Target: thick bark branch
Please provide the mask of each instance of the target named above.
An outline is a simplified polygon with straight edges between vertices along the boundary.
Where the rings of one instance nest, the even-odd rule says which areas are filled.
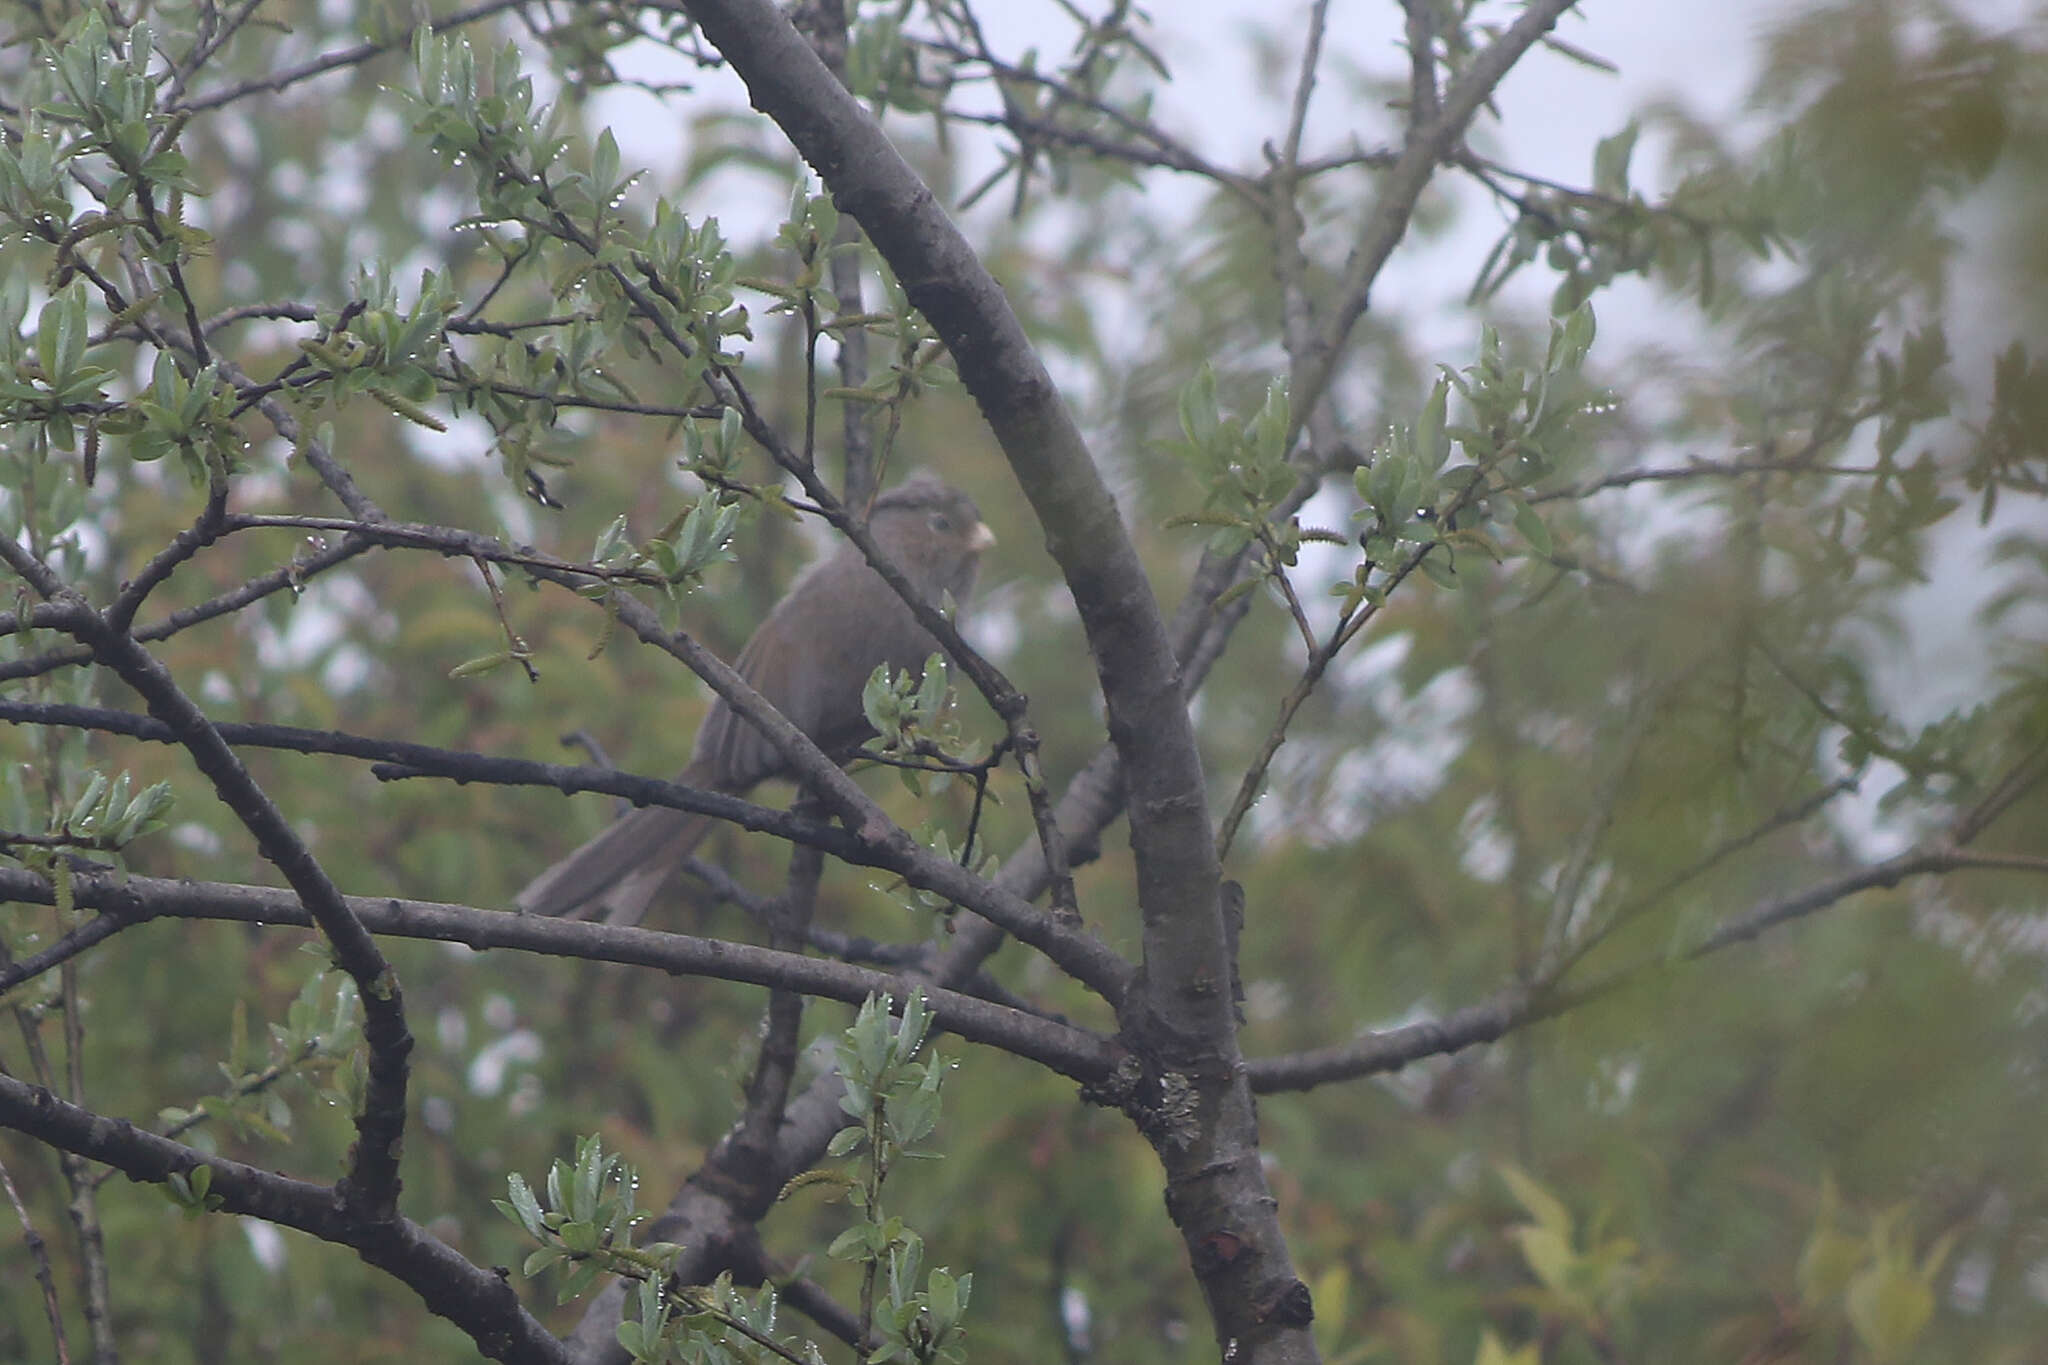
[[[1219,891],[1220,878],[1200,763],[1175,656],[1158,606],[1109,493],[1067,409],[996,282],[886,136],[768,0],[686,0],[685,8],[747,84],[754,104],[772,117],[826,182],[841,209],[857,219],[946,344],[1031,504],[1076,603],[1105,699],[1109,732],[1123,766],[1145,950],[1142,974],[1119,1008],[1125,1036],[1145,1059],[1146,1074],[1119,1096],[1155,1146],[1168,1173],[1170,1210],[1181,1227],[1221,1340],[1234,1357],[1249,1360],[1313,1359],[1306,1290],[1295,1277],[1258,1161],[1255,1120],[1236,1045]]]

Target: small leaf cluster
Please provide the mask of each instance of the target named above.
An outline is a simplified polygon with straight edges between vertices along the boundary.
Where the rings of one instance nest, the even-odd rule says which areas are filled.
[[[519,1173],[508,1177],[508,1199],[492,1201],[501,1213],[542,1244],[523,1263],[529,1278],[558,1263],[570,1267],[558,1289],[557,1303],[581,1296],[605,1273],[637,1281],[633,1314],[620,1321],[615,1337],[636,1362],[653,1365],[748,1365],[773,1360],[820,1360],[815,1346],[808,1345],[801,1356],[774,1336],[777,1301],[773,1286],[765,1286],[751,1298],[740,1293],[725,1274],[708,1287],[671,1285],[670,1280],[681,1247],[664,1242],[632,1248],[629,1234],[644,1215],[636,1210],[637,1173],[594,1134],[580,1138],[574,1161],[555,1160],[545,1181],[545,1205]]]
[[[211,1192],[212,1167],[198,1162],[188,1170],[170,1172],[158,1189],[171,1204],[179,1209],[186,1221],[193,1221],[206,1214],[216,1212],[225,1205],[222,1197]]]
[[[541,1244],[523,1263],[529,1277],[559,1263],[570,1268],[558,1290],[558,1303],[580,1295],[606,1273],[637,1281],[632,1310],[617,1330],[617,1339],[635,1361],[653,1365],[749,1365],[769,1361],[823,1361],[815,1343],[792,1343],[777,1335],[777,1296],[772,1285],[743,1295],[725,1274],[706,1287],[670,1283],[680,1246],[658,1243],[633,1249],[629,1235],[643,1216],[636,1209],[637,1174],[594,1135],[581,1138],[573,1161],[556,1159],[539,1194],[517,1172],[508,1177],[508,1199],[493,1201],[502,1214]],[[907,1155],[936,1128],[940,1081],[949,1064],[920,1054],[933,1022],[920,992],[911,994],[900,1024],[890,1018],[890,1000],[870,997],[838,1044],[847,1093],[841,1104],[859,1119],[831,1144],[834,1155],[863,1154],[860,1172],[850,1177],[814,1170],[791,1182],[791,1188],[831,1184],[867,1216],[835,1240],[830,1255],[865,1262],[881,1294],[869,1304],[871,1333],[877,1344],[864,1359],[875,1363],[957,1361],[972,1277],[935,1268],[920,1281],[922,1238],[880,1209],[879,1193],[891,1162]]]
[[[1532,1218],[1508,1230],[1539,1286],[1516,1295],[1539,1314],[1549,1330],[1565,1326],[1601,1340],[1612,1322],[1648,1278],[1649,1271],[1634,1240],[1603,1233],[1596,1227],[1586,1229],[1583,1248],[1571,1212],[1557,1196],[1519,1168],[1505,1164],[1498,1171],[1514,1198]]]
[[[591,551],[590,562],[613,575],[625,576],[646,568],[658,575],[660,585],[671,601],[680,598],[699,582],[706,570],[733,559],[729,544],[743,508],[735,496],[708,494],[697,499],[687,511],[677,515],[654,536],[636,545],[630,541],[623,513],[601,532]],[[605,583],[597,583],[584,590],[586,596],[601,597],[609,590]]]
[[[2016,339],[1996,358],[1993,376],[1993,404],[1976,451],[1964,473],[1969,487],[1980,492],[1979,523],[1987,523],[1995,510],[2001,487],[2036,496],[2048,496],[2048,365],[2029,358],[2024,344]]]
[[[50,297],[39,312],[32,350],[22,344],[28,280],[18,275],[0,285],[0,424],[27,426],[37,450],[68,450],[84,444],[86,481],[91,481],[102,434],[125,437],[135,459],[148,462],[178,453],[195,483],[209,484],[225,476],[243,444],[232,428],[236,397],[213,366],[187,371],[160,351],[148,386],[132,403],[106,403],[103,387],[116,369],[88,359],[93,317],[87,274],[113,315],[110,333],[140,319],[178,277],[172,272],[131,300],[95,271],[86,248],[109,236],[124,254],[171,272],[207,244],[207,235],[178,220],[183,195],[199,192],[175,143],[184,119],[157,110],[157,89],[165,73],[151,73],[151,35],[143,23],[111,35],[98,9],[81,14],[58,42],[46,43],[24,91],[20,139],[0,139],[0,224],[54,247]],[[88,188],[90,201],[75,207],[70,191],[73,177]]]
[[[910,402],[947,378],[948,354],[927,321],[910,302],[907,292],[886,265],[876,260],[885,307],[878,311],[859,314],[836,314],[823,322],[819,330],[840,338],[858,326],[894,340],[895,355],[888,365],[875,365],[865,383],[859,387],[831,386],[821,391],[824,398],[890,408],[892,419],[879,454],[884,464],[892,450],[901,412]]]
[[[770,314],[791,314],[802,321],[809,348],[823,335],[842,340],[858,329],[895,339],[895,358],[887,365],[875,365],[860,386],[832,385],[819,390],[819,397],[890,409],[890,419],[878,455],[884,465],[892,451],[904,406],[928,387],[933,366],[945,358],[945,352],[892,273],[877,257],[871,262],[881,280],[885,307],[873,312],[843,313],[838,296],[830,286],[830,267],[837,261],[864,255],[859,241],[838,242],[840,216],[829,195],[810,193],[801,181],[793,190],[789,212],[777,231],[775,242],[796,258],[797,268],[785,278],[747,276],[740,283],[774,298]]]
[[[714,216],[694,223],[665,197],[656,202],[653,223],[640,242],[614,241],[598,252],[598,265],[623,267],[628,263],[650,282],[650,297],[661,321],[683,330],[696,347],[698,360],[706,367],[737,365],[742,356],[728,347],[728,338],[752,339],[748,309],[737,303],[738,265]],[[641,300],[607,299],[602,317],[622,324]],[[638,334],[629,329],[620,332],[630,351],[638,344]]]
[[[105,188],[103,202],[108,212],[118,212],[137,194],[157,185],[184,192],[198,192],[186,177],[187,161],[172,145],[181,119],[156,110],[157,85],[164,75],[149,72],[153,51],[150,27],[139,22],[127,30],[124,42],[113,39],[99,10],[88,8],[64,41],[44,46],[59,93],[37,107],[50,121],[78,129],[74,141],[65,149],[64,156],[99,154],[111,162],[116,172]],[[177,243],[171,238],[157,259],[175,259]]]
[[[893,670],[886,664],[878,666],[864,684],[861,699],[864,716],[876,733],[883,753],[919,753],[921,739],[936,734],[950,696],[948,662],[943,654],[934,651],[920,669]]]
[[[1286,385],[1277,379],[1270,383],[1260,407],[1247,418],[1232,418],[1221,411],[1214,367],[1206,365],[1179,394],[1178,413],[1182,439],[1173,445],[1205,490],[1202,510],[1173,518],[1168,524],[1213,527],[1211,549],[1232,554],[1259,540],[1277,545],[1283,563],[1291,564],[1300,540],[1299,527],[1274,527],[1269,518],[1274,509],[1295,487],[1299,477],[1286,458],[1293,431]]]
[[[606,1269],[636,1273],[658,1264],[672,1249],[656,1246],[632,1251],[629,1232],[643,1217],[635,1209],[638,1175],[617,1153],[605,1153],[600,1137],[593,1134],[579,1140],[574,1162],[556,1158],[545,1179],[545,1207],[521,1174],[514,1172],[508,1178],[509,1200],[493,1200],[500,1212],[543,1244],[524,1261],[523,1273],[531,1277],[560,1262],[571,1268],[558,1289],[558,1303],[584,1294]]]
[[[773,1361],[800,1361],[808,1365],[823,1365],[824,1357],[813,1342],[791,1347],[776,1336],[778,1296],[773,1284],[763,1284],[751,1297],[736,1288],[729,1272],[722,1272],[709,1286],[664,1289],[661,1275],[646,1275],[639,1280],[632,1316],[625,1317],[616,1328],[616,1339],[638,1365],[758,1365]]]
[[[52,881],[59,922],[69,922],[76,911],[70,859],[64,854],[67,849],[119,854],[133,841],[163,828],[173,800],[168,782],[160,782],[131,796],[131,778],[125,770],[111,780],[95,769],[81,794],[64,809],[49,812],[46,833],[39,837],[14,836],[0,842],[0,851]],[[11,771],[5,784],[17,810],[27,810],[26,769]]]
[[[1554,315],[1566,315],[1622,276],[1658,273],[1696,283],[1701,302],[1711,304],[1717,288],[1717,249],[1728,239],[1759,261],[1791,250],[1778,221],[1788,182],[1799,170],[1791,139],[1781,139],[1763,152],[1753,173],[1739,176],[1717,167],[1689,174],[1662,203],[1650,203],[1630,182],[1630,164],[1642,128],[1633,120],[1594,147],[1591,187],[1583,190],[1533,183],[1511,194],[1493,181],[1496,192],[1511,202],[1518,214],[1483,262],[1470,294],[1474,302],[1494,296],[1509,279],[1539,257],[1560,277],[1549,304]]]
[[[38,104],[31,99],[17,138],[0,138],[0,219],[19,227],[34,237],[49,242],[67,240],[72,222],[72,206],[67,190],[67,166],[75,151],[70,147],[60,147],[58,135]]]
[[[920,1056],[933,1022],[921,991],[910,993],[899,1019],[892,1019],[890,998],[870,996],[837,1046],[838,1067],[846,1090],[839,1103],[854,1123],[836,1133],[827,1150],[834,1156],[860,1155],[859,1170],[838,1183],[860,1217],[831,1242],[828,1256],[865,1263],[870,1290],[863,1299],[873,1312],[872,1328],[883,1344],[866,1358],[871,1362],[929,1362],[961,1359],[962,1320],[972,1290],[972,1277],[935,1267],[919,1286],[923,1249],[922,1237],[882,1207],[882,1191],[894,1165],[902,1159],[928,1155],[917,1147],[936,1127],[940,1112],[940,1087],[951,1063],[935,1056]]]
[[[39,311],[32,349],[25,345],[21,330],[27,307],[27,281],[16,276],[0,284],[0,423],[36,425],[40,430],[40,441],[51,450],[72,450],[79,444],[73,416],[100,412],[109,367],[87,361],[90,314],[87,292],[83,281],[74,281],[47,300]]]
[[[321,316],[322,335],[300,341],[301,351],[321,367],[309,381],[294,385],[293,394],[302,408],[313,410],[326,403],[340,404],[360,394],[371,396],[395,414],[436,432],[447,428],[423,406],[436,398],[439,387],[436,364],[445,348],[445,323],[460,309],[460,300],[447,277],[431,270],[422,271],[413,302],[405,304],[382,262],[358,271],[353,292],[356,298],[347,315],[330,311]]]
[[[746,309],[735,306],[736,265],[714,219],[694,224],[665,198],[657,201],[652,226],[641,235],[631,231],[620,210],[639,173],[621,176],[617,143],[608,130],[599,136],[585,171],[564,161],[572,142],[558,132],[565,117],[560,105],[535,110],[531,77],[522,74],[517,46],[508,42],[495,54],[488,81],[481,81],[475,52],[462,36],[435,36],[422,27],[413,44],[420,94],[408,97],[416,112],[415,127],[436,151],[457,165],[472,164],[481,216],[472,225],[515,223],[532,239],[552,239],[576,249],[577,255],[550,283],[556,298],[569,298],[584,286],[598,292],[598,320],[632,349],[647,344],[624,325],[630,319],[678,328],[694,341],[703,364],[731,364],[738,359],[722,349],[725,337],[749,335]],[[646,285],[636,296],[623,280]]]
[[[932,818],[920,822],[912,833],[917,842],[939,858],[985,876],[991,873],[997,857],[974,832],[956,849],[953,843],[954,835],[940,819]],[[939,916],[949,924],[958,907],[955,902],[940,893],[899,880],[870,883],[871,888],[891,897],[912,912]],[[924,791],[919,769],[900,769],[906,787],[919,796]],[[985,789],[980,796],[994,804],[1000,804],[994,792]],[[938,780],[947,780],[943,772]]]
[[[889,108],[916,115],[930,112],[943,97],[943,89],[933,92],[917,46],[903,34],[901,15],[884,11],[867,15],[850,27],[843,74],[848,90],[878,111]]]
[[[158,782],[131,796],[132,781],[125,769],[110,780],[101,772],[91,772],[85,788],[61,819],[54,819],[48,833],[81,848],[117,853],[142,836],[164,829],[174,799],[168,782]]]
[[[547,269],[547,290],[571,315],[539,342],[511,337],[473,361],[458,361],[451,381],[491,421],[514,478],[527,478],[531,464],[565,464],[540,444],[554,421],[555,395],[633,402],[631,391],[602,362],[614,344],[630,355],[652,356],[664,345],[693,359],[698,382],[679,393],[684,407],[712,397],[708,377],[740,360],[728,340],[751,337],[747,310],[736,302],[737,265],[715,219],[694,222],[665,197],[655,199],[651,223],[636,228],[623,209],[640,172],[622,173],[617,142],[608,130],[599,135],[581,168],[569,157],[573,141],[559,132],[566,117],[560,107],[535,108],[531,78],[520,70],[520,54],[509,42],[497,52],[486,79],[474,50],[461,35],[433,36],[423,28],[413,43],[420,92],[405,96],[431,146],[454,165],[473,167],[479,214],[467,222],[504,261],[506,278],[526,265]]]
[[[717,423],[706,432],[706,424],[694,421],[683,423],[684,455],[677,462],[678,468],[697,476],[715,487],[746,487],[741,477],[743,473],[744,433],[742,415],[735,409],[728,407],[720,411]],[[749,488],[756,496],[767,497],[780,485],[772,485],[767,489]]]
[[[412,53],[419,84],[418,96],[403,95],[415,108],[414,130],[425,135],[432,150],[457,166],[469,165],[474,173],[478,200],[491,219],[527,223],[545,219],[549,208],[538,193],[542,175],[567,149],[569,141],[559,135],[564,113],[559,105],[536,110],[532,79],[522,73],[520,53],[509,40],[498,48],[483,72],[473,46],[462,35],[438,35],[423,24],[416,34]]]
[[[904,1002],[900,1019],[892,1017],[893,1000],[885,995],[868,997],[859,1010],[854,1023],[837,1042],[836,1056],[845,1091],[839,1107],[856,1122],[835,1135],[829,1150],[837,1157],[866,1152],[870,1161],[886,1165],[909,1153],[935,1129],[939,1113],[939,1088],[952,1063],[936,1056],[919,1057],[934,1022],[922,992],[914,989]],[[858,1207],[868,1206],[860,1196],[851,1196]]]
[[[1800,1303],[1812,1313],[1840,1312],[1873,1360],[1884,1363],[1907,1359],[1933,1316],[1941,1290],[1937,1282],[1957,1243],[1959,1230],[1953,1229],[1934,1239],[1925,1252],[1916,1256],[1914,1235],[1906,1222],[1908,1207],[1902,1204],[1872,1216],[1862,1237],[1849,1231],[1837,1188],[1831,1178],[1823,1182],[1815,1224],[1796,1266]]]
[[[809,194],[801,182],[793,190],[789,212],[775,234],[775,242],[795,256],[800,269],[786,281],[748,277],[746,285],[777,298],[769,313],[798,313],[809,319],[820,313],[837,313],[839,302],[826,282],[826,271],[835,252],[858,253],[857,243],[834,244],[840,222],[837,209],[828,194]]]
[[[139,463],[153,462],[174,454],[194,485],[209,486],[223,482],[236,467],[245,443],[233,424],[239,401],[235,389],[223,381],[217,365],[210,365],[188,378],[167,351],[156,354],[150,385],[134,400],[99,420],[100,431],[128,438],[129,455]]]
[[[1361,503],[1363,557],[1350,583],[1335,586],[1348,614],[1360,600],[1378,600],[1383,590],[1370,574],[1416,554],[1422,571],[1441,586],[1456,587],[1454,564],[1427,551],[1470,544],[1497,559],[1505,553],[1488,527],[1509,524],[1538,555],[1552,551],[1550,531],[1520,491],[1550,472],[1577,435],[1577,419],[1598,406],[1584,395],[1579,373],[1596,334],[1591,306],[1582,304],[1563,320],[1553,320],[1544,362],[1534,373],[1508,363],[1496,329],[1482,328],[1479,362],[1460,371],[1445,367],[1415,424],[1395,427],[1352,481]],[[1455,391],[1463,410],[1454,421],[1449,399]]]
[[[897,1242],[887,1253],[882,1296],[875,1305],[873,1330],[881,1343],[865,1358],[874,1365],[900,1361],[920,1365],[928,1362],[965,1360],[963,1320],[971,1298],[973,1274],[955,1275],[947,1267],[933,1267],[918,1288],[923,1252],[922,1240],[914,1232],[900,1230]]]
[[[190,1107],[166,1105],[157,1115],[168,1130],[180,1132],[214,1120],[225,1124],[238,1136],[287,1143],[294,1118],[284,1093],[286,1081],[308,1084],[319,1099],[351,1115],[359,1109],[362,1093],[360,1006],[354,982],[341,972],[312,974],[288,1008],[285,1023],[268,1025],[265,1055],[252,1058],[246,1005],[238,1001],[233,1015],[228,1058],[219,1067],[227,1085],[220,1094],[206,1096]],[[183,1139],[211,1151],[209,1138],[201,1131]]]

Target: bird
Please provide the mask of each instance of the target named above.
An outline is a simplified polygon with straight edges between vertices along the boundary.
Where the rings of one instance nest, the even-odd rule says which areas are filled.
[[[824,752],[844,763],[874,734],[861,704],[864,685],[878,666],[917,671],[940,646],[850,541],[808,569],[793,583],[745,644],[735,663],[736,672]],[[714,818],[659,806],[634,809],[528,883],[514,899],[523,914],[598,919],[636,925],[672,876],[716,822]],[[923,474],[878,495],[872,503],[868,528],[874,541],[930,605],[968,602],[982,554],[996,539],[968,494]],[[677,780],[684,785],[741,796],[765,779],[793,776],[779,751],[721,697],[714,701],[696,736],[692,759]]]

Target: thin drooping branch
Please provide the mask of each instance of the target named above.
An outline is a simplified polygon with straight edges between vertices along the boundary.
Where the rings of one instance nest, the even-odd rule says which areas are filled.
[[[232,614],[281,590],[298,591],[306,582],[372,548],[370,541],[349,535],[334,545],[324,546],[229,591],[192,606],[174,611],[161,620],[132,631],[132,637],[142,643],[161,641],[201,623]],[[0,661],[0,682],[38,676],[60,668],[91,662],[91,651],[79,646],[69,646],[18,660]],[[22,629],[14,613],[0,613],[0,638]],[[35,609],[30,610],[31,623],[35,617]]]
[[[84,1280],[84,1311],[96,1361],[112,1361],[118,1353],[112,1275],[98,1200],[97,1187],[85,1159],[74,1153],[61,1153],[60,1167],[70,1194],[65,1207],[73,1228]],[[64,1095],[72,1104],[86,1104],[84,1021],[85,1012],[76,961],[61,966],[58,997],[63,1004],[62,1021],[65,1052]]]
[[[1563,976],[1616,925],[1639,916],[1701,873],[1771,833],[1808,819],[1840,792],[1853,789],[1853,780],[1841,780],[1767,818],[1751,831],[1727,840],[1639,901],[1623,908],[1608,925],[1547,964],[1540,980],[1513,983],[1493,999],[1435,1021],[1424,1021],[1334,1046],[1249,1062],[1254,1086],[1261,1091],[1299,1089],[1399,1068],[1413,1061],[1494,1040],[1527,1023],[1557,1016],[1677,962],[1692,962],[1829,907],[1866,890],[1894,888],[1907,879],[1973,869],[2048,874],[2048,857],[1977,851],[1968,847],[2028,790],[2048,778],[2048,740],[2007,765],[1976,803],[1956,815],[1942,834],[1896,856],[1821,881],[1801,891],[1763,901],[1726,919],[1675,959],[1667,953],[1646,956],[1578,986],[1562,987]]]
[[[424,1305],[468,1334],[485,1356],[519,1365],[567,1365],[570,1359],[559,1341],[521,1307],[507,1278],[474,1264],[407,1218],[361,1220],[333,1188],[283,1176],[197,1150],[62,1100],[47,1090],[0,1074],[0,1123],[58,1149],[112,1166],[136,1181],[161,1184],[205,1167],[209,1174],[208,1199],[226,1212],[257,1218],[353,1249],[367,1263],[388,1272],[419,1295]]]
[[[454,943],[480,950],[499,948],[550,956],[616,963],[782,989],[856,1005],[877,992],[904,998],[910,983],[904,975],[723,940],[388,897],[344,897],[344,906],[371,934]],[[81,871],[73,875],[76,904],[113,920],[115,933],[160,917],[313,927],[314,922],[291,891],[246,885],[190,882]],[[962,1037],[1035,1061],[1082,1081],[1100,1081],[1114,1066],[1116,1050],[1108,1040],[1087,1031],[962,993],[926,987],[939,1026]],[[53,905],[56,897],[50,884],[25,869],[0,867],[0,899]],[[19,984],[28,961],[0,972],[0,991]]]
[[[1585,479],[1563,487],[1530,493],[1527,499],[1532,505],[1565,500],[1581,500],[1599,492],[1632,487],[1644,483],[1669,483],[1738,478],[1775,473],[1849,478],[1872,477],[1884,472],[1879,466],[1859,466],[1815,463],[1812,459],[1796,455],[1783,458],[1716,460],[1695,458],[1682,465],[1635,468]]]
[[[879,489],[881,476],[865,403],[841,402],[842,495],[848,506],[867,509]],[[842,316],[864,314],[859,225],[849,218],[839,219],[828,265],[832,293]],[[809,36],[823,63],[844,85],[849,36],[846,0],[820,0],[799,10],[796,19],[807,26]],[[841,387],[851,393],[865,388],[869,378],[869,333],[864,324],[843,328],[838,336],[836,366]]]
[[[1457,1010],[1439,1019],[1425,1020],[1370,1034],[1345,1043],[1273,1057],[1248,1059],[1247,1068],[1253,1090],[1262,1094],[1313,1089],[1323,1085],[1393,1071],[1428,1057],[1452,1054],[1469,1047],[1495,1041],[1539,1016],[1526,988],[1514,984],[1502,990],[1494,999]]]
[[[1667,954],[1648,955],[1578,986],[1534,989],[1516,982],[1488,1001],[1461,1009],[1448,1016],[1367,1035],[1348,1043],[1248,1062],[1253,1085],[1260,1093],[1303,1089],[1393,1070],[1413,1062],[1495,1040],[1522,1026],[1561,1015],[1652,974],[1704,958],[1869,890],[1895,888],[1907,879],[1971,869],[2048,873],[2048,858],[1979,853],[1954,847],[1944,840],[1826,879],[1791,895],[1768,899],[1730,917],[1675,959]]]
[[[116,634],[130,637],[135,616],[150,593],[167,581],[177,568],[211,545],[224,533],[228,487],[225,476],[215,476],[200,514],[191,525],[177,535],[124,583],[104,614],[107,628]]]
[[[1799,825],[1816,814],[1837,797],[1857,789],[1857,778],[1847,775],[1769,814],[1749,829],[1726,838],[1665,880],[1604,916],[1599,924],[1573,939],[1548,968],[1560,979],[1571,967],[1619,929],[1648,913],[1680,888],[1776,832]]]
[[[812,923],[805,932],[805,942],[810,948],[831,958],[874,966],[901,968],[923,966],[934,954],[932,945],[924,941],[883,941],[839,931]],[[707,904],[732,903],[757,923],[768,927],[778,911],[775,898],[763,896],[742,885],[725,869],[695,856],[684,861],[683,872],[703,885]],[[621,803],[626,810],[631,803]]]
[[[1201,176],[1240,196],[1257,201],[1256,181],[1214,164],[1181,139],[1112,102],[1077,91],[1059,76],[1001,60],[983,40],[971,49],[939,38],[916,39],[920,46],[947,60],[984,66],[993,78],[1006,107],[1001,115],[975,115],[949,109],[947,118],[965,122],[997,122],[1019,135],[1059,140],[1134,164],[1152,165]],[[1006,96],[1005,83],[1039,87],[1054,103],[1054,109],[1078,110],[1117,126],[1137,143],[1118,142],[1050,119],[1032,117]]]
[[[34,1268],[33,1272],[41,1293],[46,1320],[51,1331],[55,1358],[63,1365],[67,1365],[70,1356],[61,1304],[57,1294],[48,1248],[4,1164],[0,1164],[0,1188],[22,1229],[23,1242]]]
[[[282,514],[229,514],[222,523],[221,533],[267,528],[339,532],[380,547],[426,550],[449,556],[459,555],[486,562],[556,573],[598,582],[636,583],[652,587],[662,586],[662,577],[651,568],[614,569],[505,545],[493,537],[458,527]]]
[[[1437,15],[1432,0],[1402,0],[1405,17],[1405,42],[1409,52],[1410,68],[1409,106],[1411,119],[1426,125],[1433,121],[1439,114],[1435,48]]]

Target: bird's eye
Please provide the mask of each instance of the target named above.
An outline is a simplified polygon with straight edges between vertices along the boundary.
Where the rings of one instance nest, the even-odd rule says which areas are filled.
[[[930,519],[930,524],[934,530],[944,533],[950,533],[954,528],[951,518],[943,513],[933,513]]]

